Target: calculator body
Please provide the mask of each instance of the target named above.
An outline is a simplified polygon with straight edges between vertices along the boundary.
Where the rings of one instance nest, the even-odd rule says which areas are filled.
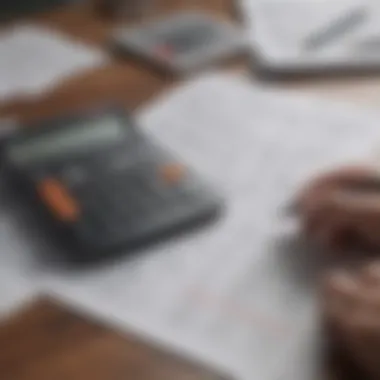
[[[243,33],[240,28],[226,21],[203,12],[185,11],[152,21],[148,21],[134,27],[121,26],[116,28],[111,34],[109,41],[109,47],[118,55],[137,58],[141,62],[167,73],[178,75],[187,75],[209,67],[215,62],[227,60],[245,52],[247,43]]]
[[[74,262],[87,262],[103,260],[155,242],[209,221],[220,213],[222,201],[192,170],[181,163],[172,155],[139,130],[129,116],[122,110],[114,108],[53,121],[37,128],[30,128],[7,141],[4,148],[4,156],[7,172],[11,179],[12,186],[25,197],[30,205],[36,207],[38,214],[54,237],[59,239],[67,259]]]

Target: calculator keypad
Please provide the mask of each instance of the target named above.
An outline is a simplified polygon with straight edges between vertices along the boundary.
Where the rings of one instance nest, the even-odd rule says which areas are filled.
[[[199,209],[201,199],[194,183],[191,173],[182,165],[172,161],[170,157],[165,157],[158,154],[145,155],[143,160],[129,164],[127,158],[123,162],[125,167],[121,166],[115,169],[115,156],[97,163],[90,160],[85,164],[73,166],[62,171],[60,176],[67,180],[67,185],[83,209],[81,222],[75,227],[80,239],[90,239],[94,242],[98,240],[101,244],[120,241],[138,236],[153,233],[158,229],[166,227],[174,221],[179,223],[187,218]],[[90,175],[82,175],[87,171],[95,171]]]
[[[80,219],[81,215],[81,211],[79,203],[72,196],[65,186],[58,180],[54,178],[46,178],[38,184],[38,191],[39,195],[44,203],[57,218],[62,221],[67,222],[76,222]]]

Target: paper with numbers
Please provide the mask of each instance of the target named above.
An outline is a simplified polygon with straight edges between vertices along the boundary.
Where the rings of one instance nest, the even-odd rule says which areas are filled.
[[[334,164],[368,158],[374,145],[380,140],[379,116],[342,105],[270,90],[251,83],[250,79],[235,75],[209,74],[190,82],[154,103],[141,114],[139,121],[147,134],[169,148],[211,182],[225,198],[226,211],[216,223],[201,231],[151,249],[140,255],[130,257],[107,267],[69,274],[51,273],[46,279],[45,287],[60,297],[118,326],[129,326],[187,353],[229,370],[239,379],[284,380],[313,379],[319,364],[319,338],[318,307],[315,294],[315,277],[318,265],[317,254],[296,239],[297,225],[284,211],[301,184],[320,170],[324,170]]]

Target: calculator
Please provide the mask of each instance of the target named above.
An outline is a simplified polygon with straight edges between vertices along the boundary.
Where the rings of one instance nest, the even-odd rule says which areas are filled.
[[[27,196],[30,205],[37,206],[38,213],[63,244],[65,253],[70,261],[86,262],[100,260],[144,246],[212,220],[219,214],[223,203],[217,193],[189,167],[138,128],[130,116],[123,109],[114,108],[101,111],[84,113],[58,120],[50,120],[37,127],[28,128],[6,141],[3,152],[6,169],[17,189],[23,189],[22,194]]]
[[[174,74],[185,75],[207,67],[212,63],[230,58],[245,51],[247,46],[247,42],[242,29],[231,23],[203,12],[186,11],[180,12],[155,20],[146,22],[133,27],[124,26],[118,27],[111,33],[109,44],[114,51],[122,55],[133,56],[157,68]]]

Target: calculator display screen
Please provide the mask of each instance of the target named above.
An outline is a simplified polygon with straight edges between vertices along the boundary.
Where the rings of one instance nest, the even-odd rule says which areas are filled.
[[[53,133],[49,133],[36,137],[32,137],[23,142],[14,144],[10,149],[10,156],[13,161],[23,164],[47,159],[46,160],[67,154],[70,155],[85,149],[111,144],[119,141],[125,134],[127,129],[117,117],[108,116],[100,119],[84,122],[80,122],[65,129],[61,129]]]

